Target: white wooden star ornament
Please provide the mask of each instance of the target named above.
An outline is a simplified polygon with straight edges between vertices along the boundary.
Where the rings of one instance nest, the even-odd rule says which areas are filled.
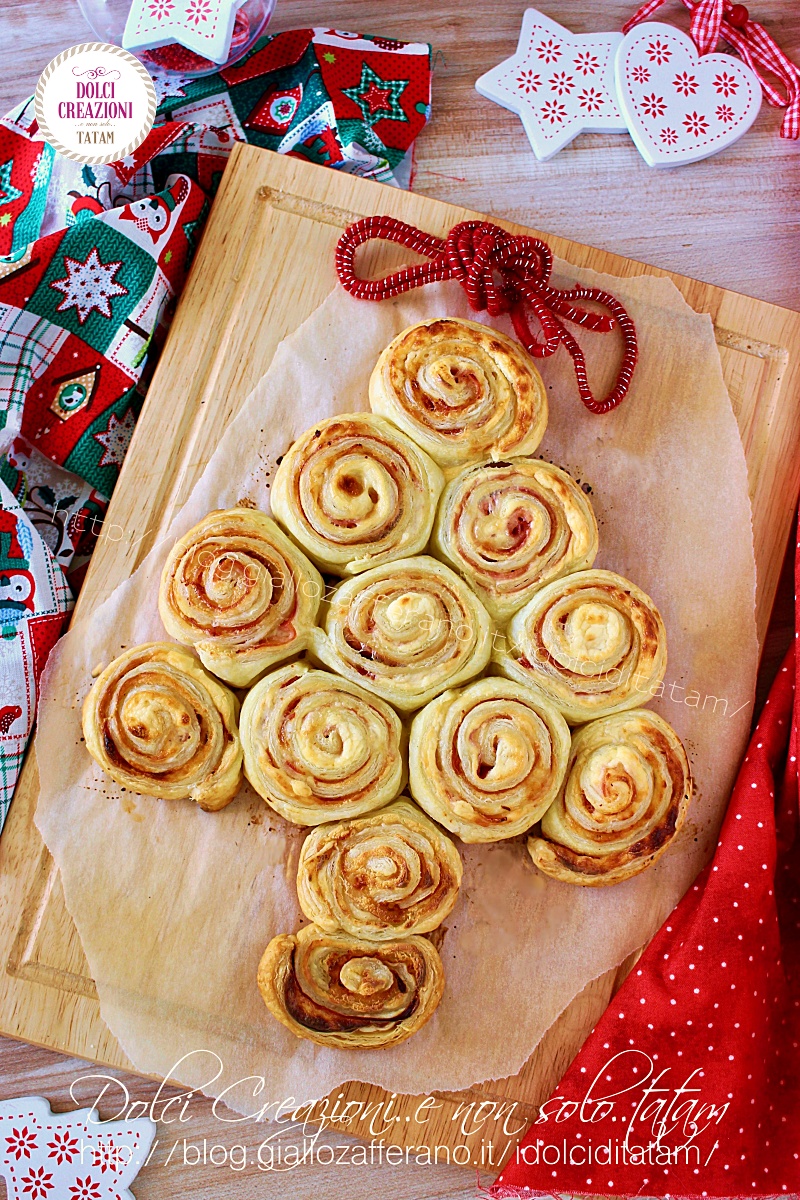
[[[516,53],[479,78],[474,87],[481,95],[518,114],[537,158],[545,162],[582,132],[627,132],[627,126],[616,97],[614,70],[616,53],[623,40],[622,33],[574,34],[537,10],[527,9],[524,15]]]
[[[132,0],[122,39],[123,47],[133,52],[143,49],[154,49],[174,42],[215,63],[222,64],[228,60],[236,13],[245,0]]]

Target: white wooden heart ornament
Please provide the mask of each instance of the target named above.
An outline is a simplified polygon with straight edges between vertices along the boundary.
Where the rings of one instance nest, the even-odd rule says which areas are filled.
[[[648,164],[660,167],[700,161],[731,145],[750,129],[760,109],[762,97],[761,86],[755,73],[739,59],[723,54],[700,55],[690,36],[665,23],[647,22],[630,30],[616,53],[616,75],[618,100],[635,144]]]

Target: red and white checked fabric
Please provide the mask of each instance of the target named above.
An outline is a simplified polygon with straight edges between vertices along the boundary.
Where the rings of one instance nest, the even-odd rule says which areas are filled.
[[[734,47],[759,78],[765,98],[774,107],[786,109],[781,129],[781,137],[794,140],[800,139],[800,69],[785,55],[762,25],[750,19],[746,8],[729,0],[680,0],[692,14],[691,33],[701,55],[714,52],[721,37]],[[666,0],[646,0],[623,27],[625,33],[638,24],[650,18]]]

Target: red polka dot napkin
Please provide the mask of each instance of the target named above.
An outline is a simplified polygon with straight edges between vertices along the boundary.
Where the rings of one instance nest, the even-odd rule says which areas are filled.
[[[795,699],[798,667],[793,647],[778,674],[745,757],[713,859],[655,937],[491,1189],[494,1200],[538,1194],[600,1194],[683,1197],[781,1196],[800,1193],[800,849],[798,845],[798,710]]]

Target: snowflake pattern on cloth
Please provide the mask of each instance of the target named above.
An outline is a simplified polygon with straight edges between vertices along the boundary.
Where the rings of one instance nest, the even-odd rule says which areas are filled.
[[[109,319],[112,315],[110,300],[116,296],[128,295],[128,289],[115,282],[113,278],[122,265],[121,260],[103,264],[99,258],[97,248],[93,247],[84,263],[66,256],[64,260],[68,277],[51,282],[50,286],[63,293],[64,299],[59,303],[57,311],[61,312],[75,307],[79,321],[82,325],[94,309]]]
[[[136,419],[132,408],[128,408],[122,419],[118,420],[113,412],[109,414],[109,422],[105,430],[94,434],[94,439],[103,446],[103,454],[100,460],[100,466],[112,465],[118,467],[122,465],[127,449],[132,437]]]

